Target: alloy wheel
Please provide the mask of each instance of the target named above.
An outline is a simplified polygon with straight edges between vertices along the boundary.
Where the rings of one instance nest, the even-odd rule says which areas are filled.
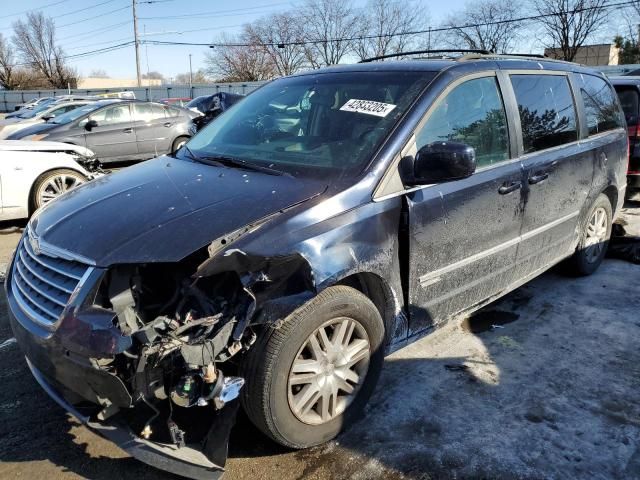
[[[597,261],[601,255],[605,246],[608,229],[608,220],[607,213],[604,208],[598,207],[592,214],[587,224],[586,231],[586,236],[584,244],[585,258],[588,263],[593,263]]]
[[[367,372],[370,358],[370,344],[366,329],[357,321],[346,316],[327,321],[310,335],[299,350],[291,367],[288,380],[288,400],[291,411],[301,422],[311,425],[318,425],[326,423],[341,415],[355,398]]]
[[[68,174],[61,173],[50,177],[40,187],[38,196],[39,206],[42,206],[61,195],[85,182],[77,176],[68,175]]]

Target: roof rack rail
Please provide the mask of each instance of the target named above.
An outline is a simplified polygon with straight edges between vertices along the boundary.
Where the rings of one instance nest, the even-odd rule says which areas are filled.
[[[514,54],[495,54],[492,53],[488,54],[472,54],[464,55],[455,59],[458,61],[464,61],[484,59],[534,59],[543,60],[548,62],[567,63],[576,63],[574,62],[568,62],[564,60],[555,59],[539,54],[522,54],[518,53]]]
[[[544,54],[540,54],[520,53],[511,53],[507,54],[503,54],[501,55],[506,55],[514,57],[521,57],[540,58],[546,59],[550,57],[546,57]]]
[[[373,57],[361,60],[357,63],[366,63],[389,58],[395,58],[405,56],[421,54],[432,54],[455,53],[467,54],[486,55],[493,55],[490,51],[479,49],[437,49],[435,50],[421,50],[405,52],[401,52]]]

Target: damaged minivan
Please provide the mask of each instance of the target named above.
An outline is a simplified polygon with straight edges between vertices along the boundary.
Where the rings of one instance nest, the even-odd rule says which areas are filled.
[[[456,58],[374,62],[311,71],[272,81],[244,98],[201,131],[177,152],[94,180],[50,202],[31,219],[15,253],[6,283],[12,328],[35,378],[53,399],[93,429],[144,462],[190,478],[216,478],[224,470],[228,438],[239,409],[268,437],[289,448],[305,448],[331,440],[359,416],[376,386],[385,355],[430,332],[448,320],[478,309],[564,260],[576,275],[593,273],[603,259],[613,220],[625,196],[627,141],[624,117],[612,87],[602,75],[573,63],[481,54]]]

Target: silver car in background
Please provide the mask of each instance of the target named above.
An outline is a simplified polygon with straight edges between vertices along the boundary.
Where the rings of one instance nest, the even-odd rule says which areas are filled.
[[[91,101],[57,101],[46,105],[41,109],[36,107],[32,110],[27,110],[22,114],[12,118],[6,118],[0,121],[0,139],[6,139],[11,135],[30,126],[42,123],[82,106],[87,105]]]

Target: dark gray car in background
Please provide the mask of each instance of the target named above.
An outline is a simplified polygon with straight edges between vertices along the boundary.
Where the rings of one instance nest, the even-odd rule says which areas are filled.
[[[190,138],[189,129],[192,121],[198,114],[189,110],[151,102],[113,99],[95,102],[58,117],[46,123],[25,129],[7,138],[11,140],[38,140],[55,141],[83,146],[92,150],[102,163],[143,160],[175,151]]]

